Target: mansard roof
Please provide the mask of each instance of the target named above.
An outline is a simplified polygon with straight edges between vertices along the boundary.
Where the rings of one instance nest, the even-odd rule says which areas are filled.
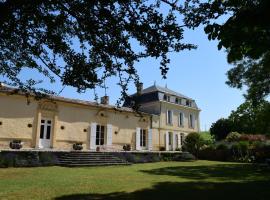
[[[180,98],[189,99],[189,100],[193,100],[193,99],[182,94],[169,89],[167,87],[157,86],[159,85],[154,85],[152,86],[151,86],[142,90],[142,94],[145,94],[155,92],[160,92],[171,95],[176,96]]]

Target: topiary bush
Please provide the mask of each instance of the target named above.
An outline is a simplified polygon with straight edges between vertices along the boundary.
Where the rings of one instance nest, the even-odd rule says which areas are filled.
[[[237,132],[231,132],[227,135],[226,140],[228,142],[236,142],[240,140],[241,134]]]

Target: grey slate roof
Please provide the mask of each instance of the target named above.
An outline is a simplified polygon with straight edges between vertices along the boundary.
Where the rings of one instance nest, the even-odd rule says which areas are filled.
[[[172,95],[182,98],[189,99],[189,100],[193,100],[193,99],[186,96],[182,94],[169,89],[165,87],[163,87],[156,85],[152,85],[154,86],[151,86],[147,88],[142,90],[142,94],[144,94],[154,92],[161,92]]]

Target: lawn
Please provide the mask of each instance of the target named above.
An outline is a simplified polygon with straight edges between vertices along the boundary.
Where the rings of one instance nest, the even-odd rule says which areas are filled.
[[[195,162],[166,162],[142,164],[137,164],[130,166],[121,166],[101,167],[79,168],[50,167],[30,168],[14,168],[0,169],[0,199],[55,199],[59,200],[70,199],[92,199],[96,200],[101,199],[115,200],[136,199],[144,200],[159,199],[163,199],[167,200],[171,199],[188,200],[196,199],[205,200],[229,200],[234,199],[257,200],[270,199],[270,169],[266,167],[262,167],[246,164],[229,163],[205,161],[197,161]]]

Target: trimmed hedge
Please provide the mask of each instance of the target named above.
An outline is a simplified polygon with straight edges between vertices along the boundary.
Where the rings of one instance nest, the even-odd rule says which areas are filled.
[[[0,167],[31,167],[48,166],[52,166],[57,164],[58,163],[57,154],[61,153],[59,152],[52,152],[32,151],[4,151],[0,152]]]

